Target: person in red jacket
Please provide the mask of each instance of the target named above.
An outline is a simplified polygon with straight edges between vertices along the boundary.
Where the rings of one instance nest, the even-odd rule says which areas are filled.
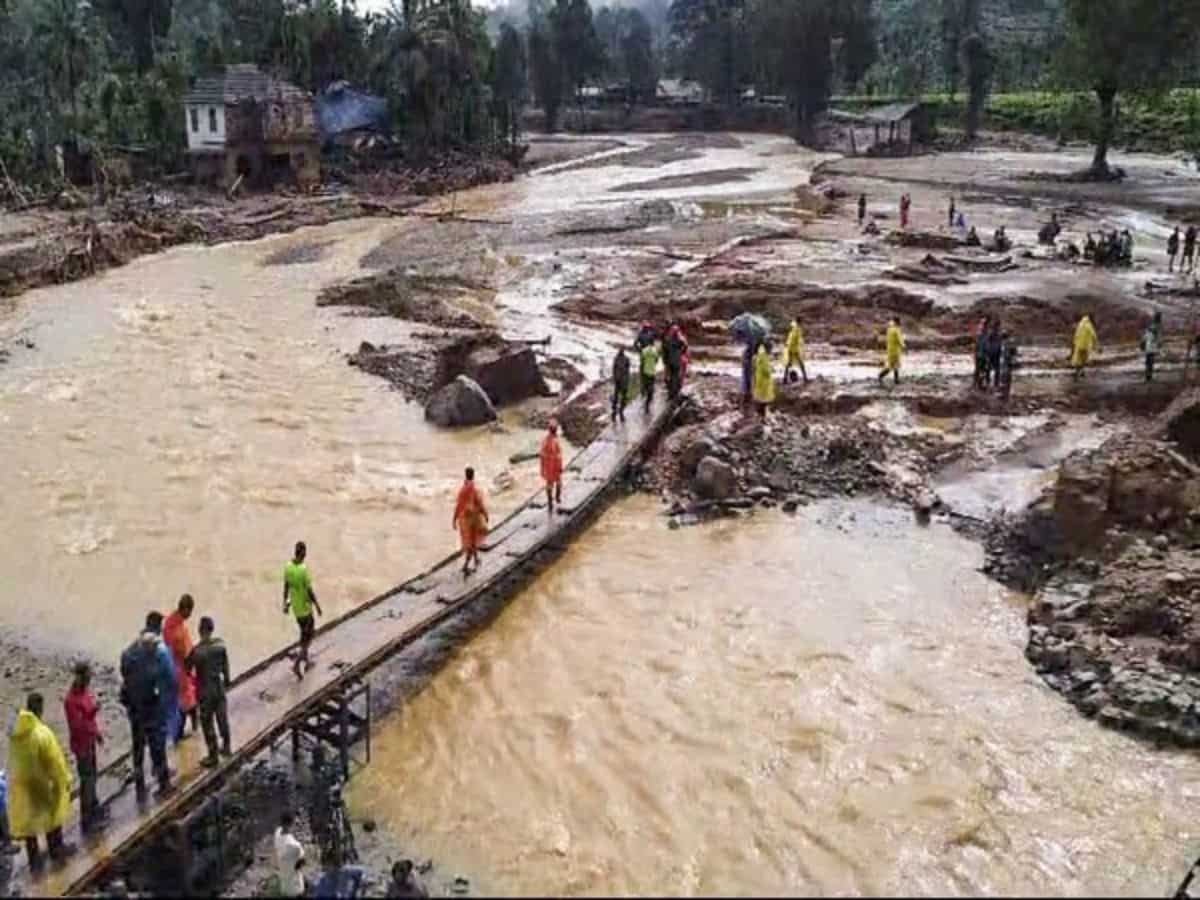
[[[98,748],[104,741],[98,720],[99,707],[90,689],[91,671],[87,663],[81,662],[76,665],[73,684],[64,701],[64,708],[69,731],[70,747],[76,758],[79,783],[82,831],[88,832],[103,824],[106,814],[100,807],[97,794],[97,778],[98,774],[97,755]]]

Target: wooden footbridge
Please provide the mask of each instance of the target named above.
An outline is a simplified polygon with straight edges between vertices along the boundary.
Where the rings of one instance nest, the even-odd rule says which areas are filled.
[[[81,848],[75,856],[30,882],[26,871],[14,873],[33,895],[50,896],[92,893],[169,828],[177,828],[218,796],[221,786],[262,752],[289,735],[298,748],[301,732],[320,737],[339,748],[345,768],[349,744],[365,736],[369,755],[370,693],[364,679],[376,666],[482,598],[512,594],[540,559],[559,550],[588,523],[629,468],[642,457],[666,425],[671,410],[661,399],[649,412],[631,406],[626,424],[611,426],[570,461],[565,471],[562,508],[551,517],[540,494],[530,499],[493,528],[483,548],[481,567],[469,577],[462,576],[458,554],[319,628],[312,649],[314,668],[298,681],[291,667],[291,646],[237,676],[227,698],[233,735],[233,754],[212,771],[199,766],[204,750],[201,739],[186,741],[168,755],[177,772],[174,793],[139,805],[126,779],[112,777],[127,769],[127,759],[117,760],[102,777],[102,798],[112,818],[106,828],[93,838],[80,835],[77,820],[67,827],[67,838]],[[187,870],[187,834],[180,832],[181,867]],[[365,714],[353,705],[366,701]],[[186,871],[181,873],[181,885],[188,883]]]

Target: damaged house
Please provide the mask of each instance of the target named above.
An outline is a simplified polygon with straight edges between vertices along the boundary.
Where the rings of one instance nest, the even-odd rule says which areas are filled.
[[[230,65],[219,74],[198,78],[184,99],[185,119],[189,155],[196,180],[230,187],[241,178],[245,183],[262,186],[291,182],[305,188],[320,181],[319,134],[315,104],[311,96],[290,83],[273,78],[252,65]]]

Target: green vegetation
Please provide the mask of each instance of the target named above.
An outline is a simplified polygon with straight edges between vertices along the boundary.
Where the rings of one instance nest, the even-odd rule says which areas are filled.
[[[1100,110],[1093,94],[1080,92],[1029,92],[992,94],[985,105],[982,123],[984,129],[1020,131],[1046,136],[1056,140],[1091,142],[1100,126]],[[1124,96],[1118,101],[1115,136],[1116,143],[1135,149],[1193,153],[1200,148],[1200,89],[1177,89],[1158,94]],[[966,97],[932,93],[921,98],[933,108],[938,121],[944,124],[964,121],[966,112]],[[851,108],[878,103],[880,98],[838,98]]]
[[[386,12],[360,12],[354,0],[0,0],[0,200],[10,182],[56,181],[60,158],[79,148],[102,160],[111,148],[134,148],[159,172],[179,171],[184,160],[182,99],[192,77],[226,63],[253,63],[315,92],[340,79],[387,98],[394,132],[413,157],[453,149],[516,149],[521,109],[531,96],[544,111],[547,128],[556,129],[563,107],[582,102],[589,88],[602,87],[611,102],[648,103],[661,76],[695,80],[711,104],[738,105],[749,88],[785,103],[796,135],[803,140],[835,91],[853,91],[874,98],[927,96],[943,121],[960,120],[969,136],[978,128],[1012,128],[1096,143],[1094,171],[1105,174],[1109,144],[1188,151],[1200,149],[1196,92],[1171,88],[1200,83],[1200,3],[1195,0],[610,0],[511,0],[486,12],[466,0],[394,0]]]

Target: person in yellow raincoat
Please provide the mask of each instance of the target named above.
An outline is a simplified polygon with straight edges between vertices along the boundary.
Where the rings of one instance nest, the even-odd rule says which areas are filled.
[[[805,383],[809,381],[806,371],[804,353],[804,337],[802,327],[798,319],[794,319],[786,340],[784,368],[784,380],[786,384],[792,380],[791,371],[793,367],[798,367]]]
[[[760,344],[755,359],[753,390],[754,401],[758,406],[761,417],[765,420],[769,405],[775,401],[776,389],[772,371],[770,354],[768,346],[765,342]]]
[[[28,696],[25,709],[19,713],[9,743],[9,776],[7,812],[11,837],[25,841],[31,870],[39,870],[44,863],[38,843],[39,836],[45,834],[50,858],[60,860],[74,852],[75,848],[64,843],[62,830],[71,809],[71,779],[64,753],[54,733],[41,719],[44,709],[43,697],[35,692]]]
[[[880,383],[889,373],[893,375],[894,383],[899,384],[901,360],[905,346],[905,342],[898,317],[893,317],[886,333],[886,358],[884,366],[878,377]]]
[[[1098,339],[1096,331],[1089,315],[1085,314],[1078,323],[1074,334],[1071,364],[1076,378],[1083,377],[1085,369],[1089,362],[1091,355],[1098,346]]]

